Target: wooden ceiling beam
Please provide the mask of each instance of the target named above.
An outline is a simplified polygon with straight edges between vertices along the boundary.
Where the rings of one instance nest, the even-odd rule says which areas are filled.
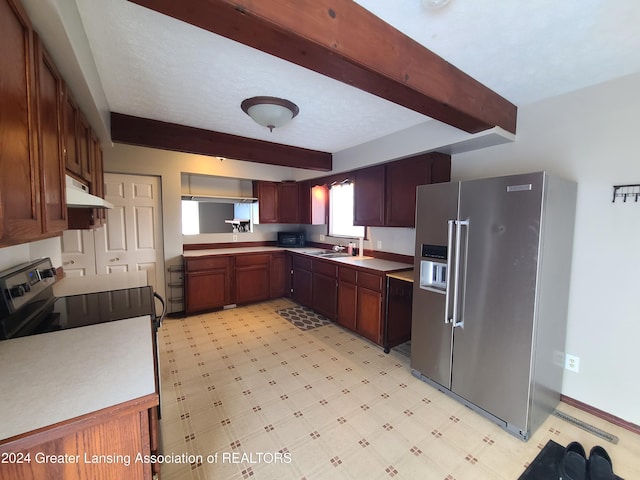
[[[313,150],[279,144],[175,124],[111,112],[111,130],[112,140],[119,143],[163,149],[188,153],[222,157],[233,159],[281,166],[324,171],[330,171],[332,167],[332,154]]]
[[[130,1],[286,60],[348,84],[473,134],[497,126],[515,134],[517,109],[513,104],[351,0],[130,0]]]

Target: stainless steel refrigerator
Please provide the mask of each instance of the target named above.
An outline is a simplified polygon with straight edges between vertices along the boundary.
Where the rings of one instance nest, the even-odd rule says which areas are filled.
[[[563,374],[565,336],[577,184],[541,172],[528,174],[419,186],[417,192],[415,270],[411,347],[411,368],[414,375],[464,403],[526,441],[558,404]]]

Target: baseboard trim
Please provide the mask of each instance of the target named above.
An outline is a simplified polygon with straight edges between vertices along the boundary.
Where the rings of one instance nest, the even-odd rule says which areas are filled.
[[[640,435],[640,426],[620,418],[602,410],[596,408],[573,398],[561,394],[560,400],[565,403],[609,422],[632,432]]]

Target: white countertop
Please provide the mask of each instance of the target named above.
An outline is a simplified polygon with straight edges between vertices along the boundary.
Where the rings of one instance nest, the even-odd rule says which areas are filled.
[[[414,281],[414,273],[413,269],[410,270],[391,273],[388,273],[387,276],[393,278],[413,283]]]
[[[140,287],[148,285],[146,270],[140,270],[129,272],[116,272],[109,274],[92,275],[84,276],[65,277],[54,284],[53,289],[54,296],[59,297],[122,289]]]
[[[149,315],[134,318],[8,340],[0,341],[0,432],[0,440],[47,426],[154,393],[155,387],[151,324]]]
[[[265,246],[259,246],[255,247],[247,247],[231,248],[196,250],[187,250],[182,254],[186,257],[193,257],[215,255],[231,255],[245,253],[254,253],[280,251],[290,251],[296,253],[308,254],[312,258],[319,258],[357,267],[365,268],[383,272],[388,272],[400,270],[412,269],[414,264],[386,260],[365,256],[361,257],[357,256],[349,256],[333,258],[323,258],[312,254],[316,252],[324,251],[324,249],[312,247],[289,248],[285,248]]]

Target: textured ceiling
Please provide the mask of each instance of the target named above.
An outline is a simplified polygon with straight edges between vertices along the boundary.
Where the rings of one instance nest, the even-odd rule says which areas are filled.
[[[76,0],[102,85],[111,111],[322,151],[335,152],[432,120],[422,115],[293,64],[122,0]],[[357,0],[361,5],[518,106],[640,71],[640,4],[637,0],[599,1],[594,0],[532,1],[502,0],[452,0],[444,8],[436,10],[425,8],[420,0]],[[239,107],[243,99],[258,95],[278,96],[289,99],[300,107],[300,114],[289,125],[271,132],[253,122]]]

